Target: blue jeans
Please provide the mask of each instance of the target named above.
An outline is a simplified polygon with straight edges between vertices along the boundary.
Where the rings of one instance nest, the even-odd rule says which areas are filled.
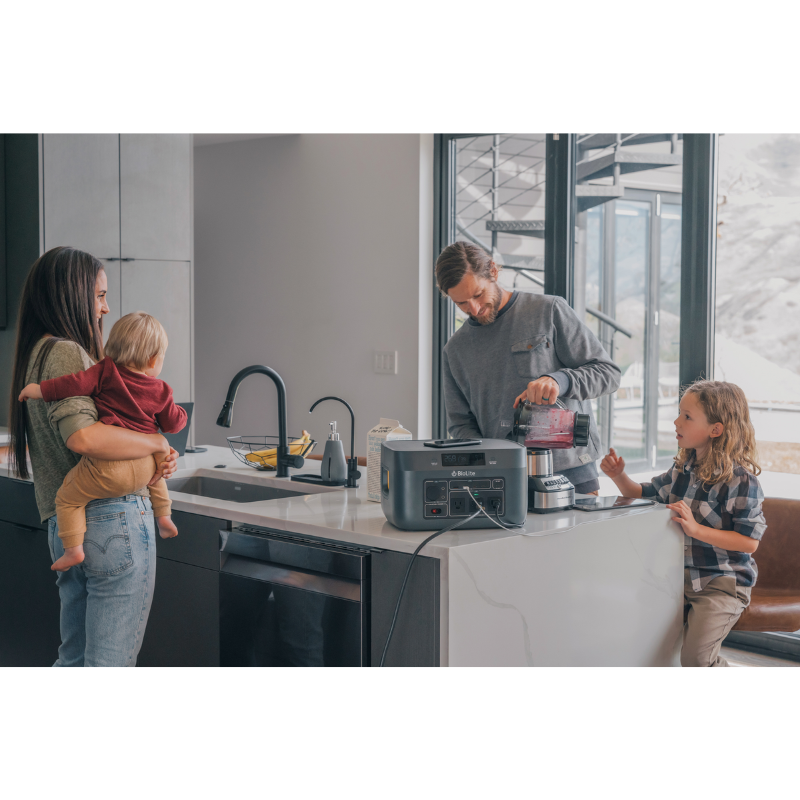
[[[141,646],[153,596],[156,566],[155,526],[150,499],[129,494],[124,497],[95,500],[86,506],[87,529],[84,540],[84,562],[56,575],[61,602],[60,626],[62,641],[54,667],[134,666]],[[54,515],[48,521],[49,545],[53,562],[64,554],[64,549],[58,535],[57,519]]]

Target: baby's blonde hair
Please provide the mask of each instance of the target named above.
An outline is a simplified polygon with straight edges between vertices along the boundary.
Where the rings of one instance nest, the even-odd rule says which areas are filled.
[[[700,380],[685,388],[684,395],[690,393],[695,396],[703,411],[709,424],[722,423],[724,432],[718,437],[712,438],[707,454],[701,463],[697,464],[695,470],[697,477],[705,483],[729,482],[733,477],[734,468],[739,465],[757,476],[762,471],[757,461],[755,434],[749,415],[749,407],[744,392],[735,384],[720,381]],[[681,448],[675,460],[676,466],[681,469],[694,451]]]
[[[112,328],[104,351],[106,356],[112,359],[116,364],[141,370],[147,368],[149,361],[155,356],[162,356],[166,353],[168,342],[166,331],[158,320],[145,312],[137,311],[124,316],[117,321]]]

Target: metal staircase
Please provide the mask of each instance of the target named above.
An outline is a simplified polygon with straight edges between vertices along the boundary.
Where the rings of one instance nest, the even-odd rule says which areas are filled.
[[[577,211],[582,212],[596,206],[624,196],[624,188],[621,184],[621,175],[679,165],[683,160],[677,152],[677,141],[682,138],[682,134],[585,134],[577,138],[578,161],[576,165],[576,185]],[[667,141],[671,144],[671,153],[626,152],[625,147]],[[611,177],[613,183],[588,183]]]
[[[677,153],[677,144],[683,134],[641,133],[606,134],[579,134],[577,140],[576,187],[577,209],[579,213],[624,196],[624,187],[621,182],[622,175],[680,165],[682,161],[681,155]],[[496,188],[499,184],[498,173],[500,163],[499,154],[499,136],[495,136],[493,145],[492,186],[492,219],[485,221],[485,229],[492,234],[491,253],[497,254],[497,234],[502,233],[544,239],[545,221],[502,220],[497,218],[500,207]],[[670,153],[631,151],[630,146],[657,143],[670,142]],[[481,246],[486,246],[459,225],[460,231]]]

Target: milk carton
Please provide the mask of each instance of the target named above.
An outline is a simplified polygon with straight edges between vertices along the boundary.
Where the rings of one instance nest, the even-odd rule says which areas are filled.
[[[367,445],[367,477],[368,499],[375,502],[381,502],[381,446],[383,442],[391,440],[412,440],[412,433],[401,426],[398,420],[381,418],[379,424],[375,426],[368,432]]]

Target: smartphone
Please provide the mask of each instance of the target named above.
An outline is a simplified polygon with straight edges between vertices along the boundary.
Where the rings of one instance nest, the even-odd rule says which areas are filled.
[[[434,440],[424,442],[424,446],[436,448],[442,448],[468,446],[476,446],[482,443],[482,439],[448,439],[444,440]]]
[[[627,498],[619,496],[615,497],[594,497],[577,499],[574,502],[574,508],[585,511],[612,510],[616,509],[644,507],[654,505],[654,501],[645,499],[635,498]]]

